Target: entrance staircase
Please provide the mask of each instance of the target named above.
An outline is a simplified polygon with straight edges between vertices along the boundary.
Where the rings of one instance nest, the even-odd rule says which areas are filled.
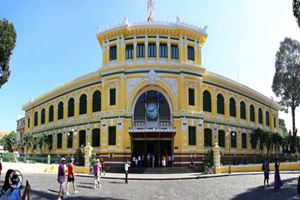
[[[165,168],[159,167],[153,167],[155,168],[149,167],[130,167],[129,169],[129,173],[146,174],[166,174],[185,173],[191,173],[204,172],[204,167],[200,166],[198,167],[168,167],[164,169]],[[105,171],[115,173],[124,173],[124,168],[122,167],[111,167]]]

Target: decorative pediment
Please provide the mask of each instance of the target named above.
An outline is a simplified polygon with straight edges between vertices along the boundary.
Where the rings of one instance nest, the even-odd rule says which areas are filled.
[[[151,69],[148,74],[145,75],[145,79],[148,83],[149,81],[149,84],[154,84],[160,80],[160,78],[159,74],[158,74],[153,70],[155,69]]]
[[[130,78],[132,79],[127,79],[127,99],[130,97],[134,88],[141,79],[142,78]]]

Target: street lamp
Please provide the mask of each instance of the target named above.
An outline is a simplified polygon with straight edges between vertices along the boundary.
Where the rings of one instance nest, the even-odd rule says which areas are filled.
[[[230,157],[231,149],[231,138],[232,140],[231,135],[231,131],[228,127],[227,134],[226,135],[228,136],[229,144],[229,155]],[[230,158],[229,166],[229,170],[228,173],[231,174],[231,165],[232,159]],[[232,136],[235,136],[235,134],[233,131]]]

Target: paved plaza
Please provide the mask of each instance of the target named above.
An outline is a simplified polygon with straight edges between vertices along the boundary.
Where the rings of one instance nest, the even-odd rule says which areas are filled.
[[[101,189],[93,190],[93,179],[89,177],[76,177],[79,194],[69,196],[67,199],[83,199],[87,200],[106,199],[117,200],[122,199],[151,200],[182,199],[186,200],[193,199],[213,200],[218,199],[232,199],[236,200],[251,199],[251,200],[268,199],[276,200],[299,199],[296,188],[297,186],[298,174],[294,173],[290,174],[282,174],[284,186],[280,191],[274,191],[273,187],[265,188],[262,185],[262,175],[237,175],[209,178],[204,178],[185,180],[162,180],[158,181],[148,180],[133,180],[129,181],[129,184],[125,184],[123,180],[117,179],[102,179],[102,185]],[[32,188],[32,200],[49,199],[57,199],[58,184],[56,180],[58,176],[47,174],[35,174],[33,175],[25,174],[24,178],[30,181]],[[272,173],[270,176],[272,185],[274,176]]]

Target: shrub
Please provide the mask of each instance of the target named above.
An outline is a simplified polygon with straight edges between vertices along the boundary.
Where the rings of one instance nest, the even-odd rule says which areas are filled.
[[[90,164],[91,166],[95,164],[96,162],[96,158],[97,160],[96,155],[96,153],[92,153],[90,160]]]
[[[16,157],[14,153],[4,153],[2,156],[3,161],[6,162],[15,162],[16,161]]]

